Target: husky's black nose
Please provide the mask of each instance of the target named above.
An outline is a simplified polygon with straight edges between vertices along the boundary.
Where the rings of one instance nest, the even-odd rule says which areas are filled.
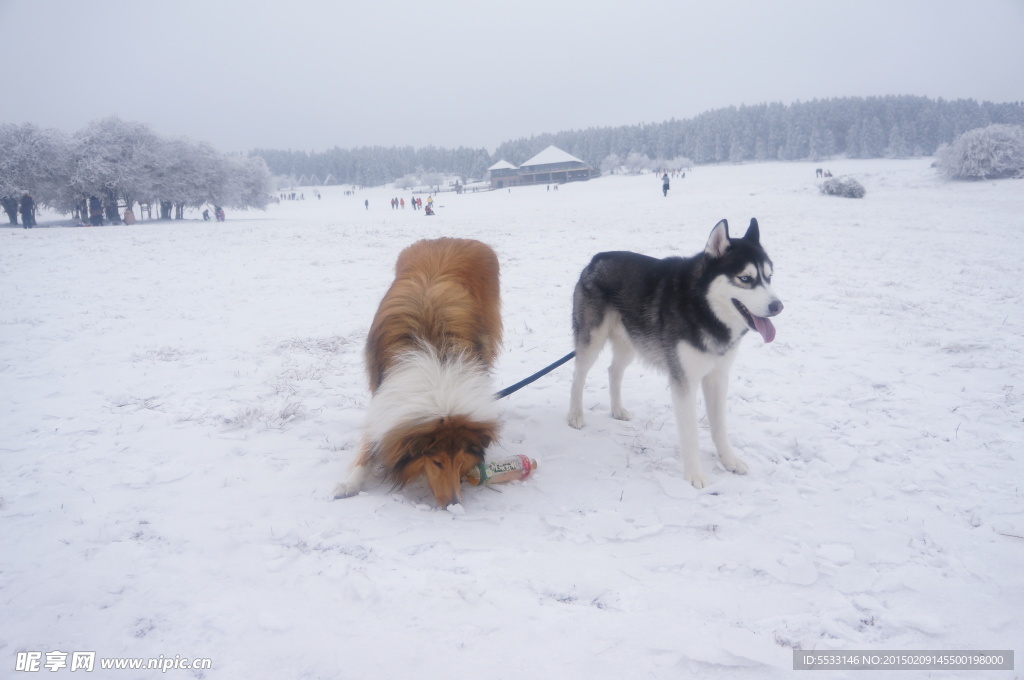
[[[769,313],[773,316],[778,314],[782,311],[784,307],[783,303],[779,300],[773,300],[769,305]]]

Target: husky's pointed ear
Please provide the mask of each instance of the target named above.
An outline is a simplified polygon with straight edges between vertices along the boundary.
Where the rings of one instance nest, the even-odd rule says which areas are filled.
[[[711,257],[715,258],[719,258],[724,255],[730,244],[727,220],[723,219],[714,227],[711,233],[704,252]]]
[[[756,218],[751,218],[750,224],[743,238],[745,240],[755,243],[759,243],[759,227]]]

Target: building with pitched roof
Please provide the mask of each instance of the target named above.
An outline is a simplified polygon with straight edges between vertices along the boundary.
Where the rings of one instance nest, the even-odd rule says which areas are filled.
[[[586,180],[597,174],[583,161],[552,145],[517,167],[503,160],[490,167],[491,189],[497,189],[519,185],[538,184],[557,184],[566,182]]]
[[[518,168],[505,160],[500,160],[489,168],[491,187],[493,189],[498,189],[518,185]]]

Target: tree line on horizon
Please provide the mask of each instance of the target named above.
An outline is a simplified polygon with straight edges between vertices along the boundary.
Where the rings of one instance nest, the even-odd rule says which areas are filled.
[[[12,225],[17,223],[19,198],[25,193],[32,195],[36,204],[46,205],[62,213],[85,217],[87,205],[93,197],[102,205],[107,221],[120,222],[120,210],[132,209],[136,202],[150,204],[159,208],[159,217],[183,219],[185,209],[208,205],[239,208],[264,208],[270,200],[271,176],[263,160],[252,156],[222,154],[206,143],[176,137],[162,138],[144,123],[123,121],[114,116],[93,121],[73,134],[29,124],[0,124],[0,202]]]
[[[831,98],[790,104],[774,103],[716,109],[689,119],[549,133],[503,142],[492,155],[486,149],[387,147],[334,148],[321,152],[257,149],[249,153],[264,159],[273,174],[297,178],[303,176],[332,177],[339,183],[371,186],[384,184],[410,174],[445,173],[468,179],[486,179],[486,169],[500,159],[518,165],[552,144],[598,169],[612,155],[623,159],[637,153],[652,159],[686,158],[697,164],[755,161],[823,160],[842,155],[851,158],[903,158],[934,155],[943,144],[950,144],[964,132],[994,124],[1024,125],[1024,102],[999,103],[979,102],[972,99],[946,100],[900,94],[896,96]]]
[[[294,179],[315,176],[325,182],[329,176],[337,183],[361,186],[379,186],[407,176],[441,173],[456,175],[465,178],[486,176],[487,168],[494,163],[486,149],[461,147],[450,149],[431,146],[417,149],[411,146],[395,147],[372,146],[370,147],[344,148],[337,147],[321,152],[264,149],[259,148],[250,152],[251,156],[263,158],[273,175]]]
[[[117,210],[141,202],[159,204],[160,218],[183,217],[183,209],[207,204],[238,208],[265,207],[270,198],[271,174],[294,178],[304,176],[333,177],[337,183],[367,186],[451,175],[466,179],[486,179],[487,168],[502,159],[518,165],[552,144],[598,168],[620,167],[622,158],[641,169],[664,159],[695,164],[781,160],[821,160],[838,156],[861,158],[940,156],[951,173],[966,177],[1017,176],[1020,172],[1021,130],[1002,130],[999,126],[1024,126],[1024,103],[979,103],[972,99],[947,100],[912,96],[824,99],[786,105],[778,103],[717,109],[686,120],[558,132],[503,142],[492,155],[484,148],[365,147],[312,152],[257,149],[247,155],[224,155],[205,142],[159,136],[146,125],[110,117],[92,122],[72,135],[30,124],[0,124],[0,204],[16,225],[18,200],[24,191],[34,195],[35,201],[65,213],[81,212],[89,196],[101,198],[110,220],[118,220]],[[992,129],[960,144],[952,156],[942,152],[967,132],[985,128]]]

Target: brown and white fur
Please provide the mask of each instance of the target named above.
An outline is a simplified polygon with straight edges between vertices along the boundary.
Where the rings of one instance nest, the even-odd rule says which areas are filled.
[[[335,488],[335,499],[358,494],[373,468],[398,489],[424,475],[439,507],[461,502],[461,479],[470,469],[483,461],[486,448],[497,438],[500,422],[490,373],[502,342],[498,261],[493,249],[477,240],[442,238],[434,240],[421,240],[403,250],[396,263],[396,277],[377,310],[367,338],[365,361],[372,395],[359,454],[350,471],[348,479]]]

